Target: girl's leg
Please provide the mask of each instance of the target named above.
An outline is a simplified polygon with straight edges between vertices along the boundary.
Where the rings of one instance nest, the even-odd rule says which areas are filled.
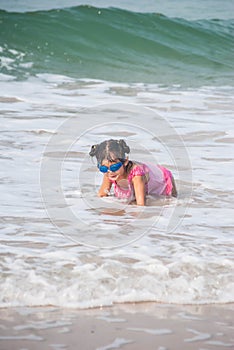
[[[172,190],[172,195],[173,197],[177,197],[177,191],[175,181],[173,177],[173,175],[171,179],[172,181],[172,187],[173,185]]]

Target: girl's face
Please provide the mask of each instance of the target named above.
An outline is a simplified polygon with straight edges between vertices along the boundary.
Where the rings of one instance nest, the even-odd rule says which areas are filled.
[[[115,181],[126,178],[125,170],[123,165],[127,166],[128,160],[125,161],[120,168],[116,171],[111,171],[110,167],[115,164],[120,163],[120,160],[118,159],[114,161],[103,160],[102,164],[101,165],[108,167],[107,175],[110,180]]]

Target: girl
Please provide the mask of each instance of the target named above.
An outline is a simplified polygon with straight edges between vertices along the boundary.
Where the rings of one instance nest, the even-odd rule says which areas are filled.
[[[104,174],[103,181],[98,193],[99,197],[108,196],[113,184],[114,190],[114,195],[119,198],[127,199],[130,201],[136,200],[136,204],[143,206],[145,205],[146,197],[147,194],[154,195],[177,196],[176,186],[171,172],[167,169],[159,165],[153,164],[145,164],[129,160],[126,154],[129,154],[130,149],[124,140],[115,140],[111,139],[92,146],[89,155],[96,157],[98,169]]]

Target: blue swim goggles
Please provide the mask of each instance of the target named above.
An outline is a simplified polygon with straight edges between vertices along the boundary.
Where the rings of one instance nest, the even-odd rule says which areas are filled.
[[[108,171],[108,170],[112,172],[115,172],[119,170],[123,164],[122,162],[120,162],[110,165],[110,167],[106,167],[108,166],[98,164],[98,169],[103,173],[107,173]]]

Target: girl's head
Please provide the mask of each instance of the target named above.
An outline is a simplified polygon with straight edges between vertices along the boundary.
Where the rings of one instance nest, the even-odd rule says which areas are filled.
[[[96,157],[97,161],[100,165],[105,161],[114,162],[118,161],[122,161],[122,162],[126,160],[126,154],[130,154],[130,149],[128,145],[126,144],[124,140],[116,140],[110,139],[99,144],[93,145],[90,150],[89,155],[93,157],[94,156]]]

